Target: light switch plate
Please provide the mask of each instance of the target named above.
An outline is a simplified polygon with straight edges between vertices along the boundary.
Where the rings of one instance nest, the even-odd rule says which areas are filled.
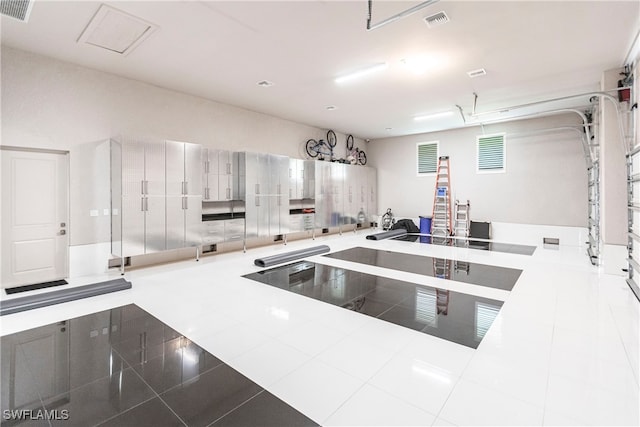
[[[104,216],[108,216],[110,211],[109,209],[103,209],[103,214]]]
[[[99,211],[97,210],[90,210],[90,215],[91,217],[95,217],[99,216]]]

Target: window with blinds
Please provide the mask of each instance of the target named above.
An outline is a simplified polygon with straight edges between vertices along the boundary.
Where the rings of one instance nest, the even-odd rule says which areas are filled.
[[[438,141],[432,142],[417,143],[417,173],[419,176],[424,175],[430,175],[435,174],[437,170],[438,154]]]
[[[493,135],[485,135],[477,137],[477,172],[504,172],[505,170],[506,151],[505,136],[504,134],[497,134]]]

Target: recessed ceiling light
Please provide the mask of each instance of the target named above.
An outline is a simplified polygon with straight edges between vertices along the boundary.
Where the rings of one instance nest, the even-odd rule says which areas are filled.
[[[337,107],[333,105],[330,105],[325,107],[327,109],[325,110],[330,110],[330,111],[338,109],[337,108]]]
[[[367,75],[387,68],[388,64],[385,62],[379,63],[363,68],[361,68],[350,73],[342,75],[334,79],[336,83],[342,83],[346,81],[356,79]]]
[[[441,112],[424,115],[414,117],[414,120],[418,121],[425,120],[440,118],[441,118],[453,115],[455,113],[452,111],[443,111],[445,112]]]
[[[472,70],[467,72],[467,73],[470,78],[474,78],[482,76],[484,76],[487,74],[485,69],[483,68],[479,68],[481,69]]]
[[[257,85],[261,87],[269,87],[274,86],[274,83],[270,81],[266,80],[263,80],[258,82],[257,81]]]
[[[106,5],[102,4],[77,41],[82,42],[114,52],[124,55],[128,54],[138,46],[155,31],[159,27],[142,19]]]

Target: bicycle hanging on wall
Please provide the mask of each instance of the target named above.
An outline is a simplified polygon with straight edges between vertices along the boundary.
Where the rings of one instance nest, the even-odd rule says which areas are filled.
[[[305,148],[308,155],[312,158],[317,158],[318,156],[319,160],[324,160],[324,156],[328,156],[330,160],[333,160],[333,149],[337,144],[335,132],[330,129],[327,133],[327,141],[321,139],[318,141],[314,139],[309,139],[306,143]]]
[[[367,162],[367,160],[365,152],[356,147],[354,148],[354,139],[353,135],[348,135],[346,140],[347,154],[347,162],[352,164],[356,164],[365,165]]]

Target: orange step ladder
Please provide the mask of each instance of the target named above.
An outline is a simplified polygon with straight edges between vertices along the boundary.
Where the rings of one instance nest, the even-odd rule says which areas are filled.
[[[440,244],[446,244],[453,231],[451,209],[451,196],[450,165],[448,156],[440,156],[438,160],[438,164],[436,176],[431,232],[433,243]]]

